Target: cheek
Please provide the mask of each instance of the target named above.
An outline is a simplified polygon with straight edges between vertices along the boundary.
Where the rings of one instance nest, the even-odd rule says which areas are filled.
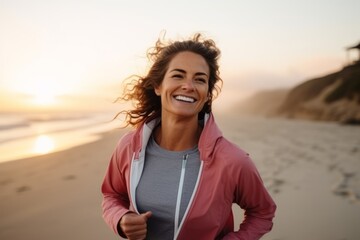
[[[209,92],[209,88],[207,85],[206,87],[204,87],[203,94],[205,97],[207,102],[207,100],[210,94]]]

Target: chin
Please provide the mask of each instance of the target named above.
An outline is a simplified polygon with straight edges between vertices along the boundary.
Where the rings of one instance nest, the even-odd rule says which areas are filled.
[[[188,117],[186,118],[197,117],[199,113],[200,112],[195,112],[181,111],[182,112],[177,112],[176,115],[178,115],[180,117]]]

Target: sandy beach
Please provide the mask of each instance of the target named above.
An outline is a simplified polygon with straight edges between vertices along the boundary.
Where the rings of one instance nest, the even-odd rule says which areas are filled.
[[[300,239],[321,240],[355,240],[360,238],[360,127],[340,125],[336,123],[315,122],[280,119],[271,119],[237,116],[218,115],[216,118],[226,137],[237,144],[251,155],[262,176],[265,184],[278,206],[272,232],[264,236],[264,240],[296,240]],[[118,239],[101,218],[101,198],[100,187],[112,152],[118,140],[125,130],[114,130],[104,134],[100,140],[63,151],[36,157],[8,162],[0,163],[0,239],[8,240],[29,239],[37,240],[42,239]],[[242,211],[234,206],[236,214],[235,224],[238,225],[242,219]]]

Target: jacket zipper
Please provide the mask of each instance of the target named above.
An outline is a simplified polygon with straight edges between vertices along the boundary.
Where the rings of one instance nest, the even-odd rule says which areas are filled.
[[[186,210],[181,221],[180,225],[177,230],[177,232],[174,238],[174,239],[178,239],[177,238],[181,230],[185,220],[193,203],[196,193],[198,190],[199,184],[203,169],[203,162],[204,161],[200,160],[201,162],[199,171],[196,183],[191,197]]]
[[[180,209],[182,193],[183,192],[184,178],[186,169],[186,165],[188,158],[188,154],[185,154],[183,157],[182,163],[181,172],[178,190],[177,197],[175,212],[175,221],[174,240],[179,228],[180,222]]]

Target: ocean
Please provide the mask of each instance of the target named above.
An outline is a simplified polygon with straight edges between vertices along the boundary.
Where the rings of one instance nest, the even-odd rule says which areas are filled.
[[[120,126],[119,121],[112,121],[115,113],[104,112],[88,113],[61,112],[48,114],[40,113],[0,113],[0,162],[5,162],[54,152],[70,148],[79,145],[95,141],[101,137],[101,133],[109,131]]]

